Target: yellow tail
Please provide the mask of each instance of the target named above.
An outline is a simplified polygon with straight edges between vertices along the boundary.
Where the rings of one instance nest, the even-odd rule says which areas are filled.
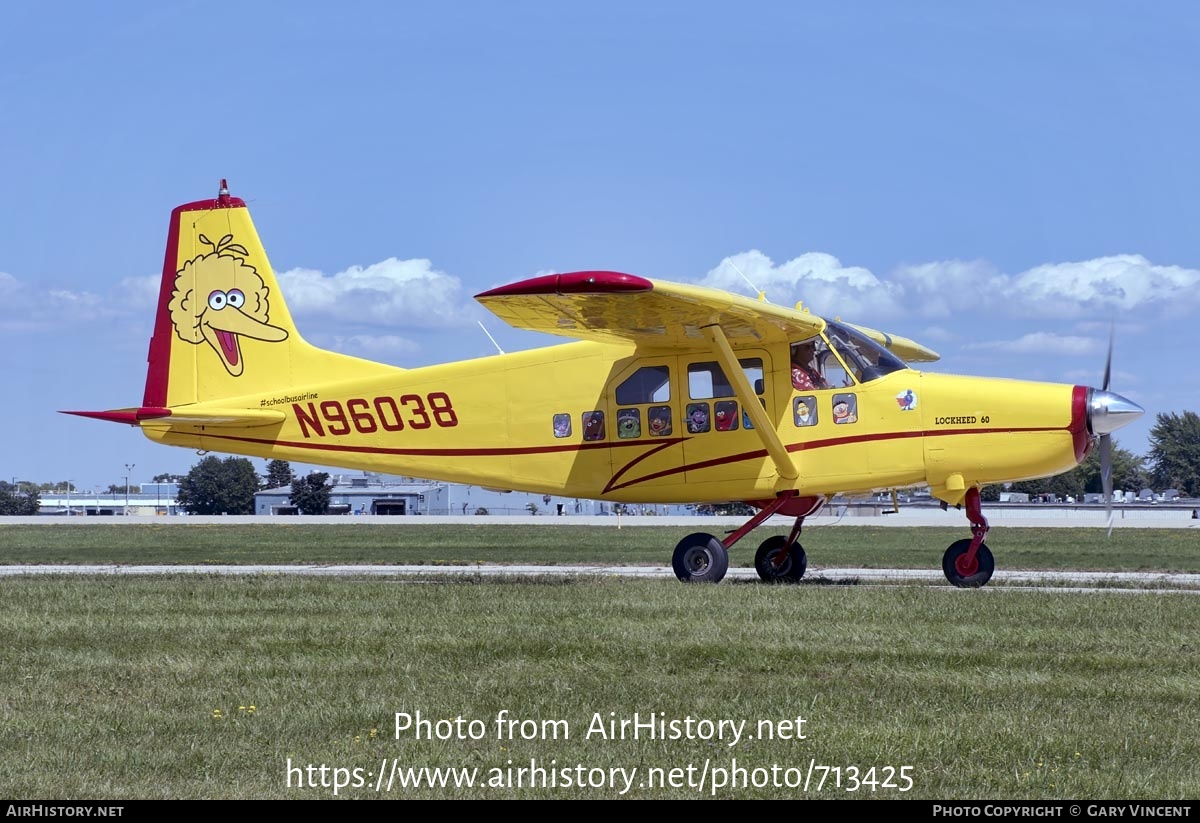
[[[171,408],[220,399],[292,390],[305,384],[370,377],[396,368],[320,349],[304,341],[295,326],[243,199],[230,196],[223,179],[219,197],[181,205],[172,212],[154,331],[151,341],[143,408]]]

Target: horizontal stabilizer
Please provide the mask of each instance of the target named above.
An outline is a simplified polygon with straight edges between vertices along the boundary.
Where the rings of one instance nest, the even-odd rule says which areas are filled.
[[[271,409],[227,409],[213,408],[195,409],[184,407],[174,409],[154,407],[138,407],[105,411],[65,411],[61,413],[132,425],[153,424],[164,424],[169,427],[180,424],[203,426],[231,426],[244,427],[263,426],[282,423],[286,416],[283,411]]]

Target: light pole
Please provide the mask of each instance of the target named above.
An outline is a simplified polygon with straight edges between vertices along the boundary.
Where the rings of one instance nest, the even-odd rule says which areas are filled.
[[[126,484],[126,497],[124,511],[124,516],[128,516],[129,512],[129,504],[130,484],[129,480],[130,474],[135,466],[135,464],[125,464],[126,474],[125,478]]]

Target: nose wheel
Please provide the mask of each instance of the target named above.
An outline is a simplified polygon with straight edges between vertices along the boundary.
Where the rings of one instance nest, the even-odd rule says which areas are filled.
[[[964,538],[952,544],[945,552],[942,563],[943,571],[949,582],[957,587],[968,588],[975,588],[983,586],[990,580],[995,568],[993,555],[985,544],[980,543],[972,556],[970,551],[972,540]]]
[[[942,564],[944,574],[949,582],[955,586],[965,588],[980,588],[989,581],[995,568],[993,555],[983,541],[989,529],[988,522],[982,513],[980,493],[976,486],[967,490],[965,501],[973,538],[956,541],[944,553]]]

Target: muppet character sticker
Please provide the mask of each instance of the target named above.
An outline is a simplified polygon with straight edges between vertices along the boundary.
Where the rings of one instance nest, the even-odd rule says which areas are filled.
[[[851,393],[833,395],[832,404],[833,420],[835,424],[849,424],[857,422],[857,404],[856,395]]]

